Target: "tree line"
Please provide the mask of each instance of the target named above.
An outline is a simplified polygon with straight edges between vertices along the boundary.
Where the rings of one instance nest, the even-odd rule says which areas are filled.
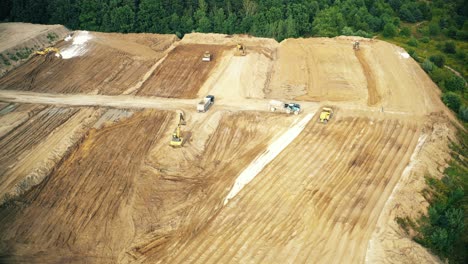
[[[286,0],[177,0],[3,0],[0,4],[0,21],[17,21],[47,24],[62,24],[71,29],[82,29],[107,32],[138,32],[173,33],[180,36],[191,31],[224,33],[228,34],[247,33],[255,36],[276,38],[278,41],[288,37],[352,35],[369,36],[373,33],[382,31],[387,23],[398,27],[399,21],[415,22],[430,19],[431,15],[430,5],[439,2],[446,3],[442,0],[436,1],[392,0]],[[466,12],[466,7],[463,0],[452,1],[454,11],[447,16],[447,22],[461,29]]]

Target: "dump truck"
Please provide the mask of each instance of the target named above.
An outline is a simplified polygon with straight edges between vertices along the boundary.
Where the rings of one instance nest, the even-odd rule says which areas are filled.
[[[278,110],[281,111],[285,112],[288,114],[295,113],[293,114],[297,115],[301,112],[301,108],[299,104],[293,103],[287,103],[280,101],[275,100],[271,100],[269,103],[269,107],[270,111],[274,112]]]
[[[203,56],[202,61],[209,62],[211,61],[212,56],[210,52],[208,51],[206,51]]]
[[[325,124],[329,122],[329,121],[332,117],[333,116],[333,112],[332,108],[326,107],[324,107],[320,115],[319,120],[320,122]]]
[[[212,104],[214,104],[215,97],[213,95],[209,95],[207,96],[197,104],[197,112],[206,112],[210,108]]]

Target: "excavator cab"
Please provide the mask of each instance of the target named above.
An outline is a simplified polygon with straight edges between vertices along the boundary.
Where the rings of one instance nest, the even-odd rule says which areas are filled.
[[[177,126],[172,135],[172,138],[170,142],[170,146],[175,147],[180,147],[182,146],[184,142],[184,138],[182,138],[181,133],[181,126],[186,124],[183,113],[179,113],[179,122]]]

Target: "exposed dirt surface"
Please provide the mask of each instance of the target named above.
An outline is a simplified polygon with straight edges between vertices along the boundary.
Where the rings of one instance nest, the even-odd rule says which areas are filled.
[[[5,195],[14,196],[19,195],[33,186],[39,183],[50,171],[70,147],[76,143],[83,135],[86,130],[95,119],[97,112],[92,109],[46,107],[34,105],[10,105],[12,113],[1,113],[0,120],[4,122],[1,127],[3,132],[0,138],[0,173],[2,176],[0,179],[0,199],[6,198]]]
[[[197,130],[206,130],[210,134],[209,138],[198,135],[189,138],[184,149],[173,149],[167,145],[171,133],[167,126],[176,115],[171,113],[146,111],[136,113],[127,119],[90,132],[88,136],[76,150],[56,167],[53,173],[40,185],[22,197],[17,207],[0,208],[0,231],[3,236],[0,256],[6,261],[26,261],[34,259],[50,263],[55,263],[85,256],[94,256],[88,260],[114,263],[118,260],[125,262],[143,261],[148,257],[162,257],[171,252],[171,247],[181,242],[179,238],[188,236],[200,228],[221,209],[222,199],[229,190],[225,187],[232,184],[239,171],[264,149],[274,134],[267,127],[281,132],[291,120],[272,115],[267,118],[258,114],[213,114],[209,123],[201,123],[196,116],[188,118]],[[191,133],[184,130],[187,136]],[[244,144],[246,140],[252,144]],[[225,146],[221,151],[219,146]]]
[[[396,120],[378,120],[348,117],[340,119],[327,126],[312,122],[301,135],[248,185],[245,190],[232,200],[222,212],[199,233],[189,240],[187,244],[172,253],[168,263],[196,262],[203,263],[237,262],[272,263],[296,262],[300,263],[363,262],[368,240],[384,204],[398,180],[418,139],[419,126]]]
[[[209,76],[212,70],[221,59],[224,51],[227,47],[216,45],[210,45],[182,44],[173,49],[148,80],[143,85],[137,94],[142,95],[175,98],[195,98],[200,88]],[[201,61],[205,51],[209,51],[212,55],[212,60],[208,62]]]
[[[405,170],[400,181],[385,206],[369,243],[366,258],[366,263],[399,263],[403,262],[412,263],[437,263],[442,261],[435,256],[427,254],[427,250],[420,245],[414,243],[409,235],[400,226],[394,218],[398,217],[404,218],[408,217],[413,220],[419,219],[421,213],[427,213],[427,208],[428,204],[422,193],[423,189],[426,188],[426,176],[430,175],[431,177],[442,178],[444,174],[443,172],[451,158],[449,147],[450,142],[456,139],[452,124],[445,119],[443,114],[439,113],[435,113],[430,115],[423,127],[423,133],[420,138],[417,149],[411,158],[411,162]]]
[[[309,39],[288,39],[280,43],[278,50],[278,59],[275,65],[270,86],[270,93],[266,96],[274,98],[281,98],[286,97],[290,99],[321,101],[360,101],[367,96],[367,83],[360,64],[353,51],[351,43],[335,39],[319,38]]]
[[[324,101],[338,102],[343,101],[354,102],[361,105],[366,104],[394,111],[404,111],[419,114],[425,114],[445,110],[439,99],[440,91],[414,60],[401,48],[382,41],[348,37],[338,37],[333,39],[323,38],[299,39],[288,39],[282,42],[278,49],[278,57],[266,97],[277,98],[287,98],[299,100]],[[359,39],[362,47],[355,53],[352,48],[353,41]]]
[[[8,71],[15,67],[24,61],[24,59],[18,56],[16,52],[24,53],[28,58],[31,52],[50,46],[62,40],[69,31],[63,25],[41,25],[25,23],[0,23],[0,56],[4,58],[0,58],[0,76],[2,76]]]
[[[136,34],[112,34],[78,31],[72,38],[57,45],[63,56],[36,56],[0,79],[0,196],[6,198],[0,208],[0,262],[13,263],[368,263],[430,263],[440,261],[413,241],[395,222],[395,216],[415,215],[426,210],[427,203],[418,192],[423,188],[426,172],[439,177],[449,158],[447,146],[457,120],[440,101],[440,91],[420,67],[403,49],[385,42],[354,37],[288,39],[282,42],[242,35],[188,33],[180,42],[174,35]],[[268,112],[269,99],[299,102],[303,110],[299,116]],[[178,122],[179,113],[184,113],[186,124],[180,127],[185,142],[182,148],[171,148],[168,143]],[[196,102],[208,93],[216,96],[215,103],[207,113],[196,113]],[[327,125],[316,122],[322,106],[331,106],[335,113]],[[247,52],[245,56],[235,56],[236,43],[243,43]],[[212,52],[212,62],[201,61],[204,51]],[[351,44],[360,39],[360,51],[354,51]]]
[[[120,94],[136,84],[155,63],[165,55],[165,51],[177,39],[174,35],[140,34],[127,35],[112,33],[99,33],[89,32],[90,39],[77,50],[82,54],[67,59],[59,58],[52,55],[44,56],[35,56],[27,62],[0,79],[0,89],[24,90],[42,92],[71,93],[116,94]],[[57,47],[63,51],[72,47],[73,39],[68,42],[62,42]]]
[[[364,74],[366,77],[367,82],[368,98],[368,105],[372,105],[371,106],[375,105],[380,102],[380,97],[377,90],[376,83],[372,69],[368,64],[362,53],[359,51],[355,51],[355,54],[359,61],[363,69]]]
[[[44,249],[52,253],[43,261],[55,263],[62,259],[60,252],[71,247],[75,248],[68,252],[69,257],[76,253],[115,261],[119,251],[126,247],[133,232],[132,217],[127,208],[131,205],[131,201],[134,190],[133,184],[141,173],[140,169],[145,157],[152,146],[162,135],[170,118],[167,113],[150,113],[135,115],[126,122],[113,125],[97,130],[91,130],[85,141],[66,159],[65,159],[43,183],[23,197],[23,203],[27,205],[20,210],[8,210],[4,208],[0,211],[1,216],[0,229],[7,248],[2,250],[3,254],[10,252],[18,256],[25,255],[25,259],[32,259],[36,254],[40,256]],[[28,250],[23,250],[21,244],[28,244]]]

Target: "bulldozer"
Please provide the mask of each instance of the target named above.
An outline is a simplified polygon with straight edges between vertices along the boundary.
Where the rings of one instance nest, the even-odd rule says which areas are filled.
[[[203,56],[202,59],[202,61],[209,62],[211,61],[212,56],[210,52],[208,51],[206,51]]]
[[[360,45],[359,47],[360,44],[359,41],[355,41],[353,44],[353,49],[355,50],[359,50],[360,49]]]
[[[172,135],[172,138],[169,145],[175,148],[180,147],[183,147],[182,146],[184,142],[184,138],[182,138],[181,133],[181,126],[186,124],[183,113],[179,113],[179,121],[177,126]]]
[[[328,107],[324,107],[322,110],[322,112],[320,114],[319,121],[322,123],[327,124],[332,117],[333,115],[333,109]]]
[[[55,56],[61,57],[60,50],[56,48],[52,47],[49,47],[42,50],[38,51],[35,52],[36,55],[40,55],[42,56],[54,53],[57,55]]]
[[[235,55],[238,56],[245,56],[246,54],[246,49],[244,45],[240,43],[238,43],[236,47],[236,51]]]

